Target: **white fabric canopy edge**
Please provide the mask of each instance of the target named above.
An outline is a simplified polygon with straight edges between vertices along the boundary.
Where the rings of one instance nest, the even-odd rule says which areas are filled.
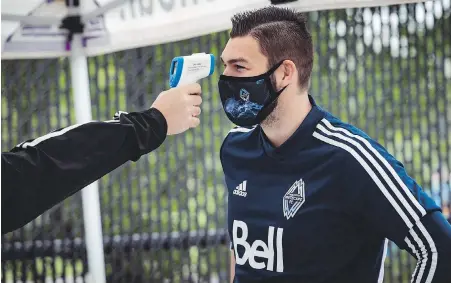
[[[161,14],[156,13],[153,17],[145,17],[121,21],[108,17],[108,11],[104,19],[105,30],[94,35],[96,37],[87,39],[84,49],[86,56],[95,56],[130,49],[178,41],[227,30],[231,28],[230,19],[236,12],[269,6],[270,0],[217,0],[200,7],[189,7],[181,9],[173,13]],[[2,59],[20,59],[65,57],[70,55],[70,51],[65,50],[66,41],[64,36],[54,39],[51,43],[35,41],[31,42],[21,41],[9,42],[2,47]],[[426,1],[404,0],[324,0],[315,2],[303,1],[298,1],[278,6],[288,7],[305,12],[321,10],[368,7],[425,2]],[[162,19],[158,23],[157,19]]]

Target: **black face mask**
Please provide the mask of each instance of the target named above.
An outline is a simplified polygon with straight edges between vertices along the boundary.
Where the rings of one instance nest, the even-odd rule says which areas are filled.
[[[276,105],[276,100],[286,87],[283,88],[279,91],[274,90],[270,77],[283,62],[282,61],[263,74],[258,76],[248,77],[236,77],[221,75],[218,84],[219,90],[224,111],[231,122],[239,126],[250,126],[260,124],[274,109]]]

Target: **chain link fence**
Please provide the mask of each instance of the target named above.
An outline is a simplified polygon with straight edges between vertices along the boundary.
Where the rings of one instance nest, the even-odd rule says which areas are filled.
[[[316,50],[314,70],[310,92],[322,106],[342,119],[363,129],[403,162],[407,170],[442,207],[445,216],[449,217],[451,201],[451,136],[451,14],[450,1],[444,0],[415,5],[311,12],[309,17]],[[228,282],[229,264],[226,225],[226,192],[218,153],[222,140],[232,126],[223,113],[216,84],[223,67],[218,63],[215,74],[202,82],[204,103],[200,127],[185,134],[169,138],[159,149],[136,162],[124,165],[99,181],[107,277],[107,282]],[[2,282],[85,282],[87,265],[80,194],[76,194],[21,229],[2,236]],[[89,59],[93,119],[109,120],[117,110],[130,111],[148,108],[158,93],[168,87],[168,73],[172,57],[197,52],[210,52],[219,56],[228,39],[228,32],[222,32],[188,40],[116,53]],[[75,123],[68,59],[2,61],[2,151],[8,150],[21,141],[42,135],[52,130]],[[408,282],[416,262],[392,243],[386,262],[385,282]]]

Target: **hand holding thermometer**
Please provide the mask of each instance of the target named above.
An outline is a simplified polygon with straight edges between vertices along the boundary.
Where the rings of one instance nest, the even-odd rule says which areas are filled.
[[[215,62],[215,58],[213,54],[199,53],[195,53],[188,56],[175,57],[172,61],[170,69],[169,78],[170,87],[172,88],[183,85],[196,82],[201,79],[209,76],[214,73]]]

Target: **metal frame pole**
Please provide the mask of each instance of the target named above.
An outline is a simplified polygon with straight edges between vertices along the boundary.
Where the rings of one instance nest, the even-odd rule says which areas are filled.
[[[85,237],[89,272],[93,283],[106,283],[102,228],[98,183],[97,181],[85,187],[82,191],[82,197]],[[91,102],[89,82],[88,64],[86,55],[84,54],[82,38],[82,34],[74,34],[71,44],[70,66],[71,72],[71,82],[73,90],[74,103],[77,123],[85,123],[92,121]]]

